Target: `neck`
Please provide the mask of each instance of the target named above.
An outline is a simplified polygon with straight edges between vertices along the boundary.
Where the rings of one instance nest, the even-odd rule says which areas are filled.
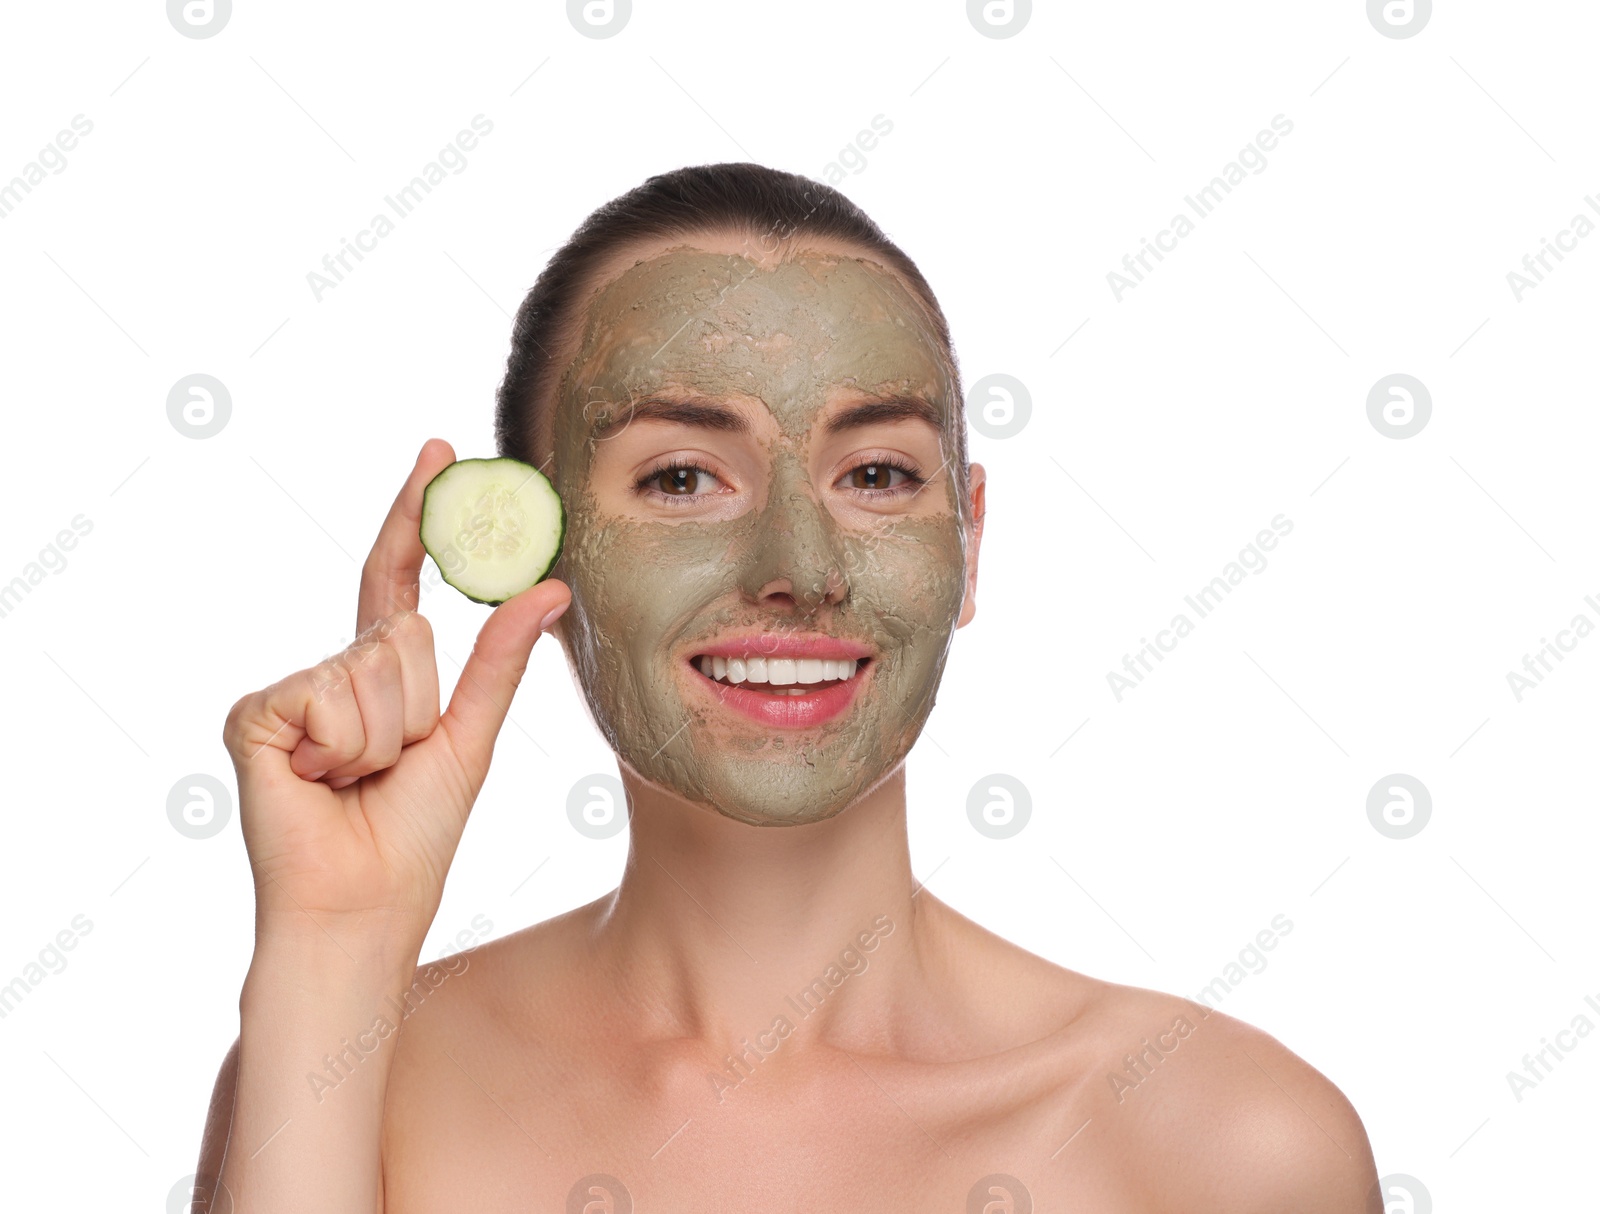
[[[641,782],[624,764],[623,776],[633,810],[629,854],[623,877],[596,926],[594,943],[638,1008],[661,1035],[701,1038],[717,1050],[767,1031],[783,1016],[802,1039],[825,1035],[880,1040],[889,1027],[889,1012],[922,984],[919,915],[932,910],[911,873],[907,838],[903,763],[870,794],[831,819],[796,827],[755,828]]]

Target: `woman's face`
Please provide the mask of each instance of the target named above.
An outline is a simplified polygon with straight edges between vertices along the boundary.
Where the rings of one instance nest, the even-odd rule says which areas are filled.
[[[620,759],[646,780],[742,822],[789,826],[829,818],[872,790],[904,760],[931,710],[954,630],[970,616],[978,536],[965,520],[981,512],[981,468],[974,467],[976,502],[963,500],[954,458],[960,403],[924,309],[890,270],[845,251],[807,251],[780,261],[711,239],[646,251],[592,296],[577,353],[560,384],[553,420],[554,480],[569,513],[564,551],[555,575],[570,584],[573,600],[560,629],[593,717]],[[793,696],[753,682],[736,689],[705,676],[698,658],[710,649],[776,656],[797,639],[864,656],[855,674],[840,685]]]

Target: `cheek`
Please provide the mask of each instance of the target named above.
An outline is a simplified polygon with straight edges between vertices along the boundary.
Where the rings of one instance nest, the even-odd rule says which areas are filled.
[[[652,525],[602,517],[574,530],[572,557],[567,573],[582,634],[593,653],[589,665],[619,679],[629,670],[633,678],[647,677],[651,670],[664,669],[669,655],[710,603],[728,594],[735,585],[727,538],[690,525]]]
[[[867,536],[848,545],[846,573],[853,598],[875,618],[878,628],[899,642],[907,643],[950,632],[961,603],[964,580],[964,550],[952,519],[940,519],[901,523],[880,536]]]
[[[617,687],[628,663],[616,639],[636,635],[641,629],[641,598],[631,572],[632,558],[616,531],[607,527],[586,510],[570,514],[566,544],[557,573],[570,586],[574,602],[564,617],[575,672],[591,699],[608,700],[607,689]]]

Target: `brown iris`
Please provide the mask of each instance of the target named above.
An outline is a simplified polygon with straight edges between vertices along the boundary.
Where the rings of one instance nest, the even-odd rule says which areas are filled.
[[[689,467],[662,469],[655,478],[657,486],[661,491],[670,495],[692,495],[698,486],[699,471]]]
[[[852,483],[854,487],[864,489],[886,489],[891,487],[889,483],[892,471],[890,465],[879,463],[861,465],[852,470]],[[874,480],[881,478],[882,483],[864,484],[860,483],[864,476]]]

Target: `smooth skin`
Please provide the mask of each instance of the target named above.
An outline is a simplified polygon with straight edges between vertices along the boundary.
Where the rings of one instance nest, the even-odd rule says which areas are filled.
[[[969,1205],[975,1184],[998,1173],[1021,1180],[1035,1209],[1248,1214],[1378,1214],[1377,1177],[1363,1123],[1335,1085],[1267,1034],[1176,996],[1098,981],[1031,955],[965,918],[916,882],[909,863],[903,762],[843,813],[801,827],[753,828],[621,771],[633,806],[630,855],[618,889],[595,902],[428,967],[416,964],[456,848],[543,619],[571,602],[567,585],[549,579],[493,610],[442,716],[430,628],[415,611],[423,553],[417,533],[423,486],[456,455],[436,438],[425,444],[363,568],[357,625],[377,640],[238,700],[224,726],[257,890],[257,946],[240,1000],[241,1034],[218,1075],[197,1173],[222,1179],[238,1211],[406,1214],[628,1208],[597,1190],[568,1205],[580,1178],[615,1176],[641,1211],[946,1211],[1028,1209],[993,1186]],[[638,449],[590,468],[620,510],[663,509],[618,495],[617,479],[667,452],[706,451],[761,491],[761,446],[674,422],[629,426]],[[974,618],[986,475],[972,464],[966,589],[957,626]],[[336,1087],[313,1096],[306,1075],[363,1032],[363,1048]],[[909,451],[920,439],[900,420],[852,436],[852,448]],[[781,576],[760,589],[754,609],[778,622],[800,609]],[[848,974],[804,1017],[788,1001],[833,967]],[[1117,1095],[1107,1077],[1158,1039],[1138,1087]],[[831,509],[836,454],[811,453],[820,507]],[[386,1035],[371,1026],[408,988],[417,1011]],[[739,238],[706,233],[696,247],[757,257]],[[619,253],[618,268],[667,245]]]

